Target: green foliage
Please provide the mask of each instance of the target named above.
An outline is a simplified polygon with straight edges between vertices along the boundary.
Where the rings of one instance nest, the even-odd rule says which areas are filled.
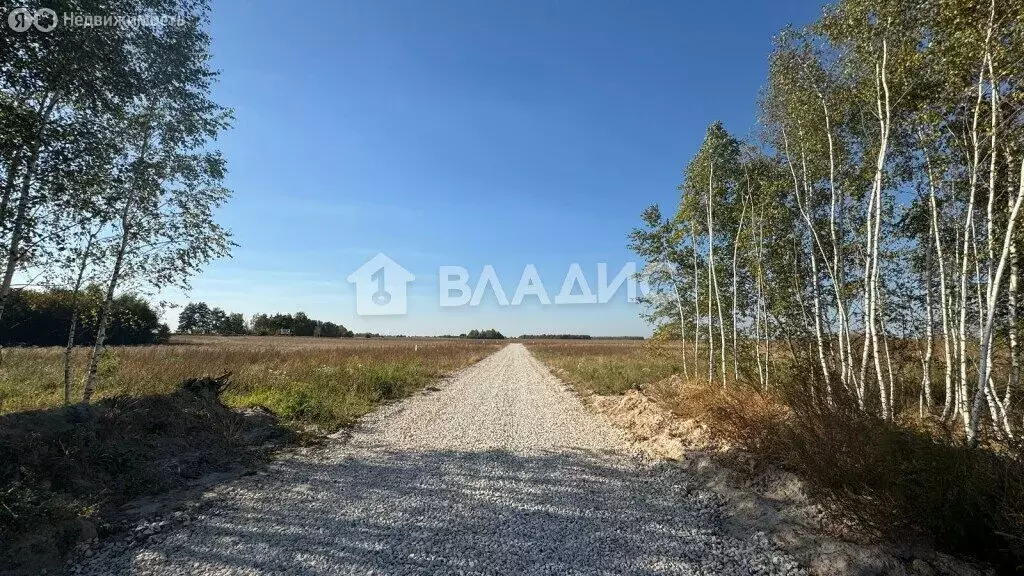
[[[53,346],[66,344],[73,310],[71,290],[54,289],[42,291],[25,290],[12,293],[8,301],[7,309],[0,322],[0,342],[5,346],[18,345]],[[107,329],[108,341],[116,345],[147,344],[157,343],[161,329],[166,331],[166,326],[160,323],[158,315],[148,302],[136,296],[126,294],[113,299],[110,323]],[[101,288],[95,285],[85,288],[78,298],[79,321],[75,334],[75,343],[79,345],[90,343],[95,337],[99,312],[103,297]]]
[[[495,329],[489,329],[481,330],[473,329],[468,333],[459,335],[460,338],[477,339],[505,339],[505,336]]]
[[[15,272],[31,265],[49,286],[70,286],[75,294],[83,283],[102,282],[100,305],[85,308],[96,317],[85,322],[95,343],[82,400],[87,403],[93,391],[99,355],[105,345],[155,340],[156,324],[145,335],[117,332],[116,327],[148,322],[146,306],[133,302],[112,303],[124,286],[145,285],[159,290],[170,285],[188,288],[188,279],[213,259],[228,255],[233,245],[230,232],[216,222],[214,215],[231,194],[224,186],[225,162],[213,143],[230,124],[231,113],[210,98],[217,73],[211,66],[207,28],[210,8],[206,0],[114,0],[96,5],[91,1],[75,7],[105,14],[138,15],[176,20],[175,25],[82,27],[58,25],[51,31],[4,34],[0,46],[5,66],[0,66],[0,115],[4,120],[0,135],[0,262],[4,262],[0,285],[0,320],[4,320],[12,301],[11,284]],[[29,332],[41,330],[51,339],[57,332],[35,322]],[[118,311],[128,314],[131,320],[113,317]],[[32,333],[21,341],[39,340]]]
[[[234,335],[239,335],[247,333],[244,317],[239,313],[225,313],[221,308],[211,308],[204,302],[193,302],[186,305],[179,315],[178,326],[178,332],[188,333]]]
[[[115,375],[119,366],[119,360],[116,351],[111,348],[107,348],[101,353],[98,365],[98,375],[102,378],[109,378]]]
[[[178,331],[187,333],[196,332],[202,333],[214,331],[214,321],[210,307],[205,302],[193,302],[186,305],[179,315],[178,322]]]
[[[284,329],[290,331],[291,335],[297,336],[352,337],[353,333],[342,325],[327,321],[316,320],[308,317],[305,313],[300,311],[295,314],[257,314],[253,317],[251,331],[258,335],[271,335],[280,333]]]
[[[315,422],[330,422],[334,416],[329,405],[321,398],[313,395],[308,388],[300,384],[297,390],[292,394],[283,397],[283,401],[277,406],[276,413],[284,419],[295,421],[299,420]]]

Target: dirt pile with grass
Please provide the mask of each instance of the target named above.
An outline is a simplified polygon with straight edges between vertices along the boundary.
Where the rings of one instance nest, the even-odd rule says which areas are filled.
[[[723,496],[733,524],[761,529],[816,574],[981,574],[981,568],[936,551],[936,547],[993,561],[998,572],[1014,572],[1012,551],[992,545],[1014,535],[994,533],[1010,519],[980,502],[983,498],[1006,499],[1010,494],[992,484],[992,469],[978,470],[987,457],[959,454],[952,460],[947,445],[940,454],[920,454],[920,447],[879,437],[877,422],[855,430],[847,420],[837,425],[837,415],[818,415],[827,421],[827,430],[809,424],[814,420],[766,396],[744,389],[729,391],[684,383],[678,375],[613,396],[591,396],[592,405],[631,436],[637,448],[650,456],[676,460]],[[948,532],[952,526],[984,531],[984,535],[960,532],[954,541]],[[986,548],[964,549],[981,536],[993,540]],[[947,509],[942,513],[931,500],[945,498]],[[977,524],[980,515],[987,514],[988,524]],[[926,498],[921,492],[931,489],[938,493]],[[907,488],[908,481],[921,483],[919,488]],[[972,497],[961,492],[973,489],[980,492]],[[1004,500],[1000,508],[1013,508]],[[951,484],[964,482],[956,491]]]
[[[28,571],[54,565],[77,544],[117,532],[121,507],[132,500],[181,488],[214,472],[243,469],[264,462],[268,452],[291,436],[267,412],[259,410],[235,411],[221,403],[221,394],[228,385],[228,377],[188,379],[172,393],[139,397],[119,396],[102,400],[86,409],[75,406],[0,415],[0,570]]]
[[[635,446],[651,456],[676,460],[682,460],[685,454],[700,451],[714,450],[718,447],[705,425],[694,419],[685,419],[677,418],[638,390],[629,390],[623,395],[596,395],[591,397],[592,404],[616,425],[628,433]]]
[[[887,421],[857,408],[855,399],[836,392],[830,403],[817,402],[796,390],[780,389],[767,395],[740,385],[725,392],[700,386],[684,386],[663,397],[666,405],[681,417],[693,417],[694,411],[700,411],[713,432],[750,455],[758,466],[770,466],[797,474],[803,481],[809,494],[835,518],[844,519],[844,535],[864,536],[876,540],[928,546],[993,566],[1001,573],[1019,573],[1024,570],[1024,463],[1020,455],[990,447],[968,448],[953,434],[935,432],[933,422],[907,418],[899,422]]]

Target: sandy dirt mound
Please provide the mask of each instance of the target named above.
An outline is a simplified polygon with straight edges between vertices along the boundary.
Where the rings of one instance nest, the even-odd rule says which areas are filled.
[[[725,512],[736,529],[746,531],[753,529],[763,531],[773,543],[789,553],[812,573],[821,575],[852,574],[918,575],[925,576],[945,574],[959,576],[983,574],[970,565],[919,546],[896,546],[850,542],[828,535],[837,531],[836,519],[830,517],[808,497],[803,483],[797,476],[778,470],[755,470],[751,458],[714,438],[706,425],[696,420],[679,418],[641,391],[632,389],[622,396],[590,396],[590,404],[626,434],[635,448],[648,457],[674,461],[723,498]],[[676,376],[653,386],[671,386],[682,384]]]

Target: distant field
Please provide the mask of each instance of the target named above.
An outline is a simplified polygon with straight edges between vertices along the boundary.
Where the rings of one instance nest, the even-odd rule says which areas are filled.
[[[682,371],[681,356],[681,345],[677,342],[658,343],[638,340],[526,340],[525,344],[533,354],[550,366],[557,375],[580,391],[599,394],[618,394],[630,389],[660,380]]]
[[[333,427],[345,424],[373,409],[381,400],[399,398],[450,372],[475,362],[503,345],[498,341],[452,340],[403,338],[357,338],[175,336],[168,345],[108,348],[101,362],[97,399],[119,395],[140,396],[168,393],[186,378],[232,372],[232,383],[224,396],[226,403],[239,407],[260,405],[273,410],[281,419]],[[0,413],[49,408],[62,404],[63,393],[62,348],[5,348],[0,373]],[[73,398],[77,398],[87,359],[87,349],[74,350],[75,373]]]

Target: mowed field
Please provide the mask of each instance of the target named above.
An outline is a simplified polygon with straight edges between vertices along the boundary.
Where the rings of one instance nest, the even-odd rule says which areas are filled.
[[[476,362],[504,345],[498,341],[401,338],[324,338],[273,336],[175,336],[168,345],[108,348],[101,361],[97,400],[117,396],[145,396],[170,392],[185,379],[231,372],[231,384],[224,394],[224,402],[235,407],[264,406],[284,420],[335,428],[349,423],[374,408],[380,401],[400,398],[438,378]],[[5,348],[0,373],[0,413],[51,408],[63,403],[63,348]],[[80,396],[82,377],[86,369],[88,350],[80,347],[74,351],[73,401]]]

